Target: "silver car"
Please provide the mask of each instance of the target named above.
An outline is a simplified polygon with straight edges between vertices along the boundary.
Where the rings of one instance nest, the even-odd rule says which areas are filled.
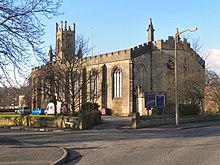
[[[19,107],[16,111],[15,109],[15,113],[18,114],[31,114],[31,111],[29,107]]]

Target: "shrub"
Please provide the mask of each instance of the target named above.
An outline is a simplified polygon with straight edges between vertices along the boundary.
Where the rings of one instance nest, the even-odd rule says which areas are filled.
[[[98,110],[99,107],[101,107],[97,104],[99,103],[95,103],[87,102],[83,104],[82,103],[81,110],[82,111],[89,111]]]
[[[165,106],[164,110],[164,114],[173,115],[175,114],[175,104],[169,103]]]
[[[91,120],[93,121],[93,125],[96,125],[100,123],[102,114],[101,113],[99,110],[97,111],[93,111],[91,114]]]
[[[84,117],[87,122],[85,123],[87,123],[87,127],[90,128],[94,125],[99,124],[101,120],[101,115],[102,115],[98,108],[99,108],[99,105],[96,103],[86,102],[88,103],[84,103],[81,107],[81,108],[80,112],[83,117]]]
[[[200,108],[198,104],[180,104],[179,109],[180,115],[184,115],[182,116],[187,115],[199,115],[200,111]]]
[[[152,115],[162,115],[163,111],[164,110],[160,109],[154,108],[152,111]]]

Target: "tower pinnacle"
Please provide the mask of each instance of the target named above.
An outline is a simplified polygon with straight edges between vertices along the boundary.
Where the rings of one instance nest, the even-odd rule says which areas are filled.
[[[48,54],[49,58],[49,62],[52,62],[53,60],[53,59],[52,46],[50,45],[49,53]]]
[[[69,25],[69,28],[67,25],[67,21],[64,22],[64,28],[63,25],[63,21],[61,21],[61,26],[59,27],[57,23],[56,26],[56,59],[57,61],[72,60],[74,58],[75,52],[75,23],[73,28],[72,30]]]
[[[153,27],[152,20],[150,17],[148,28],[147,30],[148,32],[148,42],[150,42],[154,41],[154,31],[155,31]]]

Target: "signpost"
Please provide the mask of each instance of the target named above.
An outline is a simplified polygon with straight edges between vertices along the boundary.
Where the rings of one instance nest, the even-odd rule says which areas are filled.
[[[164,92],[158,93],[150,92],[146,92],[145,95],[145,108],[164,108],[166,105],[166,93]]]

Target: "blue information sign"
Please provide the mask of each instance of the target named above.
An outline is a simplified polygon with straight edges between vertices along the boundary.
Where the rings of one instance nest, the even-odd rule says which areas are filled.
[[[154,108],[155,106],[155,93],[147,92],[145,94],[145,108]]]
[[[166,107],[165,106],[165,100],[166,96],[164,95],[155,95],[155,107],[160,108]]]
[[[164,92],[159,93],[149,92],[145,92],[145,108],[161,108],[165,107],[166,103],[166,93]]]

